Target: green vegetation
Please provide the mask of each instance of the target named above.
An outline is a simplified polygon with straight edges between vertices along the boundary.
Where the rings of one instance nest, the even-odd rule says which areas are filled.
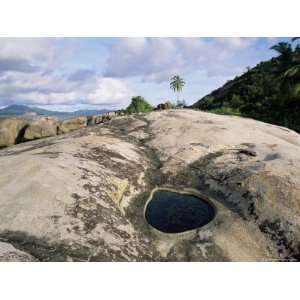
[[[242,75],[228,82],[222,87],[201,99],[193,105],[193,107],[218,113],[239,115],[252,118],[279,125],[285,126],[300,132],[300,46],[282,42],[270,48],[277,52],[278,56],[268,61],[262,62]],[[299,38],[294,38],[292,42],[297,42]]]
[[[177,104],[179,101],[179,94],[182,90],[185,84],[185,81],[178,75],[176,75],[172,77],[170,83],[170,87],[173,91],[177,93]]]
[[[135,96],[137,97],[133,97],[130,105],[127,107],[126,112],[129,113],[147,112],[149,112],[153,110],[153,108],[144,98],[140,96]]]
[[[221,108],[211,109],[210,112],[218,114],[226,115],[230,115],[241,116],[241,114],[239,110],[237,109],[232,108],[228,107],[225,107]]]

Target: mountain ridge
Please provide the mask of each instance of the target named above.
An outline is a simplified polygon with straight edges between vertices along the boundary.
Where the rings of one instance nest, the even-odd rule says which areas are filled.
[[[21,105],[13,104],[1,109],[0,110],[0,117],[3,117],[21,116],[25,114],[31,114],[31,113],[35,114],[39,116],[54,116],[62,118],[68,118],[82,116],[87,116],[101,114],[111,111],[112,110],[107,109],[95,110],[77,110],[73,112],[53,111],[40,108],[36,107],[30,107],[25,105]]]

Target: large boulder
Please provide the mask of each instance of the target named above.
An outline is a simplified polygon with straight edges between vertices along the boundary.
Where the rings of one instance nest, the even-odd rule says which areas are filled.
[[[103,115],[94,115],[92,116],[88,116],[87,119],[87,125],[90,126],[96,125],[102,123],[103,121]]]
[[[149,165],[149,161],[139,146],[126,141],[126,137],[113,136],[113,132],[106,128],[98,126],[90,126],[81,136],[76,130],[68,134],[47,139],[42,139],[20,144],[12,150],[0,150],[0,166],[7,171],[0,173],[0,239],[14,245],[18,249],[23,250],[39,260],[46,261],[67,261],[71,260],[80,261],[126,261],[149,260],[155,259],[155,252],[153,246],[149,245],[149,240],[135,230],[133,224],[129,221],[124,212],[128,204],[126,200],[136,195],[143,190],[146,177],[144,173]]]
[[[22,141],[25,130],[28,125],[29,121],[23,119],[13,118],[1,119],[0,117],[0,148],[7,146],[13,145],[21,141]]]
[[[156,108],[156,110],[163,110],[172,109],[173,107],[172,103],[168,101],[167,102],[158,104]]]
[[[58,130],[58,134],[62,134],[78,129],[83,128],[87,126],[87,117],[83,116],[84,117],[81,117],[70,119],[65,120],[60,123]]]
[[[114,112],[109,112],[105,113],[102,117],[102,120],[103,122],[112,120],[116,115],[117,114],[113,111]]]
[[[59,123],[59,122],[58,118],[50,117],[44,117],[30,123],[25,132],[24,137],[25,140],[32,140],[47,137],[58,135],[57,134]]]
[[[109,126],[91,126],[79,132],[73,131],[67,135],[23,143],[0,151],[0,167],[6,171],[0,173],[0,240],[42,261],[190,261],[241,261],[300,260],[300,135],[289,129],[245,118],[219,115],[190,110],[177,109],[111,119]],[[205,226],[184,232],[168,234],[157,230],[147,223],[145,213],[150,195],[156,187],[194,194],[209,201],[215,208],[216,213],[213,220]],[[8,253],[16,251],[5,245]],[[173,220],[181,220],[180,212]],[[193,216],[195,210],[189,209]]]

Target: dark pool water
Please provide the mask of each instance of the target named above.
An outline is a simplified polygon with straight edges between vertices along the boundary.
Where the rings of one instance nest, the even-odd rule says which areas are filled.
[[[148,223],[160,231],[167,233],[178,233],[198,228],[207,224],[215,217],[215,211],[214,207],[204,200],[192,195],[183,194],[164,190],[159,190],[154,192],[152,198],[148,203],[145,212],[145,217]]]

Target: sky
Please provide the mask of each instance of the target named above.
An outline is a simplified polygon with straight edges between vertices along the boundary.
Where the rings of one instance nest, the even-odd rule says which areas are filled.
[[[80,109],[116,109],[125,108],[130,102],[133,96],[142,96],[153,105],[169,100],[175,102],[176,96],[169,86],[170,78],[175,75],[180,75],[187,82],[179,97],[188,104],[192,104],[204,96],[236,76],[245,72],[248,67],[252,67],[261,61],[266,60],[277,55],[270,47],[280,41],[286,41],[286,38],[167,38],[0,38],[0,108],[13,104],[20,104],[44,108],[52,110],[69,111]]]

